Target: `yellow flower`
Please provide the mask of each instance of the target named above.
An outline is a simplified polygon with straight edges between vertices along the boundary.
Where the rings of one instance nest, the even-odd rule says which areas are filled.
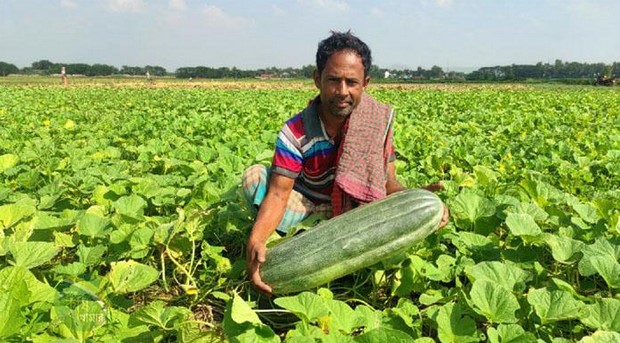
[[[64,126],[65,129],[70,130],[74,129],[75,125],[75,122],[70,119],[68,120],[67,120]]]
[[[49,119],[45,119],[43,122],[44,127],[45,126],[49,126],[51,125],[51,121]]]

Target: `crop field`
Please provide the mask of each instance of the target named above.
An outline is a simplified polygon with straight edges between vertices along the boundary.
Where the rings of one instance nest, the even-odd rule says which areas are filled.
[[[451,209],[450,223],[397,260],[385,261],[321,287],[297,294],[267,298],[254,292],[246,279],[244,247],[253,220],[240,195],[240,177],[245,168],[256,163],[270,164],[276,136],[283,122],[303,108],[317,92],[309,82],[260,81],[244,82],[134,81],[76,82],[33,82],[0,81],[0,341],[13,342],[439,342],[620,342],[620,88],[437,85],[418,86],[388,85],[370,86],[368,92],[396,109],[395,140],[399,180],[410,188],[442,180],[446,188],[438,194]],[[300,230],[315,224],[315,217],[301,224]]]

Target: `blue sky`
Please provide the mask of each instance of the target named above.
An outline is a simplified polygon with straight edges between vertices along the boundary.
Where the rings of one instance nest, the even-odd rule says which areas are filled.
[[[552,63],[557,59],[591,63],[620,61],[620,1],[616,0],[372,0],[259,0],[253,1],[219,0],[0,0],[0,61],[12,63],[21,68],[42,59],[58,62],[139,66],[160,65],[171,71],[184,66],[236,67],[242,69],[255,69],[272,66],[283,67],[298,67],[313,63],[317,43],[328,35],[330,30],[351,30],[371,47],[375,64],[390,68],[429,68],[436,64],[446,70],[470,69],[494,65]]]

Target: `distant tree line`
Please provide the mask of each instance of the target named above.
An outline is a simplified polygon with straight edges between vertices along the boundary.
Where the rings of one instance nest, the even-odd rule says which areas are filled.
[[[447,71],[436,65],[428,69],[420,68],[403,70],[382,68],[373,65],[370,70],[370,76],[375,79],[388,79],[398,81],[432,80],[437,81],[510,81],[541,80],[584,79],[591,80],[598,76],[612,77],[620,78],[620,62],[615,62],[611,64],[595,63],[563,62],[557,59],[553,64],[540,62],[534,65],[517,65],[484,67],[470,73]],[[160,66],[130,66],[124,65],[120,69],[110,65],[103,64],[65,63],[55,63],[48,60],[42,60],[32,63],[30,67],[20,69],[11,63],[0,62],[0,76],[6,76],[10,74],[31,74],[50,75],[59,74],[63,65],[67,75],[103,76],[122,75],[143,76],[147,74],[154,76],[172,76],[179,78],[304,78],[312,77],[315,65],[307,65],[300,68],[280,68],[274,67],[252,70],[242,70],[235,67],[224,67],[216,68],[203,66],[178,68],[174,73],[170,73],[164,68]]]
[[[570,62],[564,62],[561,60],[557,60],[552,64],[539,62],[535,65],[518,65],[487,67],[481,68],[465,76],[467,80],[484,81],[521,81],[529,79],[585,79],[583,78],[591,79],[598,76],[613,77],[620,77],[620,62],[615,62],[610,65],[599,63],[590,64],[586,63]]]

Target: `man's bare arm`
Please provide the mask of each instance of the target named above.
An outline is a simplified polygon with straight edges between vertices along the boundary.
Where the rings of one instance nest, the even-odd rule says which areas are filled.
[[[256,288],[261,291],[267,293],[271,293],[271,287],[261,281],[259,272],[261,264],[265,262],[265,257],[266,249],[265,245],[267,240],[276,229],[283,218],[288,200],[294,184],[294,179],[277,174],[272,174],[269,183],[267,194],[260,207],[247,243],[246,252],[247,270],[251,281]]]

